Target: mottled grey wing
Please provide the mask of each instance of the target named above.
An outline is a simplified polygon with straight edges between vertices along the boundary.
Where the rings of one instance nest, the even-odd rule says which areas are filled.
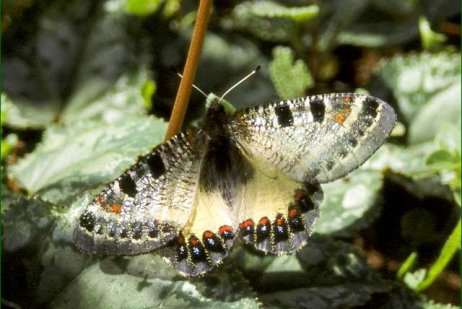
[[[190,217],[196,194],[200,164],[200,158],[196,151],[194,144],[196,133],[193,129],[175,136],[171,139],[155,148],[150,154],[140,158],[138,162],[105,188],[87,207],[80,217],[74,232],[74,242],[79,249],[96,255],[133,255],[153,250],[165,244],[177,236],[178,232],[186,223]]]
[[[279,169],[289,177],[299,182],[309,182],[314,179],[321,183],[329,182],[344,176],[365,162],[383,143],[393,129],[396,119],[396,115],[392,107],[385,102],[372,96],[342,93],[318,95],[277,102],[264,106],[253,107],[237,112],[230,122],[229,127],[232,137],[241,148],[252,157],[262,158]]]

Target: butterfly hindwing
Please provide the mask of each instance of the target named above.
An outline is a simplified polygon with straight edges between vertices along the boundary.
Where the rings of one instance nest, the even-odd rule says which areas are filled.
[[[157,147],[149,154],[140,158],[136,164],[111,183],[89,204],[80,217],[74,232],[74,240],[78,248],[89,253],[100,255],[132,255],[150,251],[164,245],[177,236],[177,231],[184,226],[190,217],[196,193],[200,163],[200,159],[195,151],[196,130],[189,130],[177,135],[165,143]]]
[[[236,209],[236,214],[240,223],[239,228],[239,236],[246,243],[252,245],[255,249],[265,252],[279,255],[292,253],[301,248],[306,244],[311,234],[314,223],[319,216],[319,207],[322,200],[322,190],[317,182],[301,184],[289,178],[267,163],[254,158],[250,159],[255,169],[254,178],[238,190],[237,195],[241,201]]]
[[[316,180],[321,183],[329,182],[344,176],[359,166],[372,155],[390,133],[396,120],[396,116],[392,108],[386,103],[372,96],[353,94],[324,94],[277,102],[264,106],[253,107],[237,112],[229,124],[233,139],[247,152],[256,157],[265,159],[283,172],[290,178],[299,182],[309,182]]]

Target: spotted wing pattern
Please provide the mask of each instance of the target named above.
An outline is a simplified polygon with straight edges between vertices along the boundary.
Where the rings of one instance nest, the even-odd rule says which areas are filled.
[[[359,166],[372,155],[388,136],[393,128],[396,120],[396,116],[392,108],[386,103],[372,96],[353,94],[324,94],[283,101],[263,106],[253,107],[237,112],[229,124],[231,136],[242,148],[244,152],[251,154],[253,157],[262,158],[279,169],[290,178],[299,182],[309,182],[316,180],[321,183],[329,182],[344,176]]]
[[[253,246],[258,250],[273,254],[290,254],[301,248],[306,244],[311,233],[314,223],[319,216],[319,206],[322,199],[322,192],[319,184],[300,184],[289,179],[269,166],[262,167],[267,163],[252,161],[255,170],[251,179],[244,183],[238,181],[228,188],[233,194],[224,194],[216,189],[209,191],[199,186],[190,220],[182,230],[171,246],[166,247],[161,250],[162,254],[184,275],[197,276],[209,271],[223,260],[228,254],[237,239]],[[202,168],[207,168],[206,160]],[[246,157],[238,160],[248,160]]]
[[[189,130],[177,135],[165,143],[157,147],[149,154],[139,159],[137,163],[115,180],[107,185],[105,189],[89,204],[80,217],[74,232],[74,240],[77,247],[82,250],[96,255],[132,255],[150,251],[164,245],[177,236],[177,231],[184,227],[190,217],[197,188],[200,163],[200,158],[196,152],[195,143],[196,130]]]
[[[316,181],[309,183],[300,183],[288,178],[266,162],[253,158],[252,163],[256,170],[254,179],[240,189],[237,195],[243,202],[236,208],[239,225],[239,237],[246,243],[263,252],[280,255],[293,253],[303,247],[307,242],[312,232],[314,224],[319,216],[321,203],[323,196],[321,188]]]
[[[391,107],[376,98],[353,94],[330,94],[284,101],[261,107],[250,108],[229,116],[218,102],[211,105],[200,129],[190,129],[177,135],[152,151],[105,188],[84,211],[74,231],[74,239],[78,248],[89,253],[101,255],[133,255],[157,249],[184,275],[197,276],[209,271],[226,257],[236,240],[242,241],[265,253],[289,254],[301,248],[307,243],[315,221],[319,216],[322,191],[319,183],[328,182],[343,176],[363,163],[383,142],[393,127],[396,117]]]
[[[178,235],[171,244],[160,250],[160,252],[170,263],[174,265],[181,274],[188,276],[197,276],[209,271],[221,262],[228,254],[234,244],[236,236],[235,232],[237,228],[237,219],[232,212],[230,206],[218,191],[207,192],[199,189],[195,199],[189,220],[183,228],[178,231]]]

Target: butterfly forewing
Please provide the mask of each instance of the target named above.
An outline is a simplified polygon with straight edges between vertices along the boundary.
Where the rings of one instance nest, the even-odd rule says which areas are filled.
[[[232,137],[242,148],[246,152],[256,157],[265,159],[279,169],[289,177],[299,182],[308,182],[316,180],[322,183],[329,182],[344,176],[359,166],[372,155],[390,133],[396,120],[396,116],[392,108],[386,103],[376,98],[367,95],[347,94],[325,94],[283,101],[263,106],[252,107],[242,111],[238,111],[229,124]]]
[[[77,247],[92,254],[105,255],[132,255],[150,251],[165,244],[176,237],[178,229],[182,228],[190,217],[196,193],[200,163],[200,159],[195,150],[194,139],[196,135],[196,130],[189,130],[184,133],[180,133],[167,142],[157,147],[149,154],[139,159],[137,163],[105,188],[87,207],[82,214],[74,231],[74,239]]]

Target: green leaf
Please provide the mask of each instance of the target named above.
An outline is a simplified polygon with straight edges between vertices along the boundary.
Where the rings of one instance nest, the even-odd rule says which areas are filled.
[[[398,277],[396,278],[402,279],[405,275],[405,274],[409,273],[410,269],[414,266],[417,258],[417,254],[416,252],[412,252],[404,262],[403,262],[396,275]]]
[[[318,30],[320,33],[316,48],[321,53],[330,51],[338,45],[337,41],[340,33],[341,33],[357,20],[359,16],[367,7],[369,1],[349,0],[342,1],[333,1],[330,6],[326,7],[330,14],[324,20]]]
[[[157,144],[162,141],[166,126],[165,122],[148,117],[131,117],[117,122],[108,124],[92,121],[77,123],[67,126],[55,126],[46,130],[42,141],[33,152],[17,163],[11,170],[18,183],[28,190],[30,194],[38,193],[45,199],[55,203],[73,198],[88,189],[93,188],[118,176],[136,160],[137,156],[147,151]]]
[[[400,295],[393,295],[395,287],[388,282],[381,279],[378,274],[370,269],[364,260],[355,253],[351,245],[335,241],[327,237],[320,236],[315,234],[304,248],[295,255],[285,256],[268,256],[258,255],[249,250],[241,248],[235,248],[232,253],[232,260],[248,279],[258,293],[258,297],[266,308],[278,308],[282,307],[295,308],[302,306],[306,308],[348,308],[358,306],[369,307],[372,295],[383,295],[394,299],[399,306],[405,303],[412,305],[418,305],[417,297],[411,295],[406,299]]]
[[[426,269],[418,269],[418,270],[414,272],[410,272],[406,273],[404,277],[404,281],[408,287],[413,288],[411,289],[416,290],[416,288],[424,279],[426,275],[427,271]]]
[[[4,252],[11,253],[19,252],[29,247],[33,247],[37,250],[40,246],[42,239],[49,233],[49,229],[53,222],[53,218],[50,214],[53,205],[39,198],[27,198],[7,193],[2,189],[2,223],[3,227],[2,246]]]
[[[394,94],[401,113],[405,120],[409,125],[409,139],[413,143],[434,139],[439,127],[447,123],[460,122],[460,54],[448,52],[441,52],[437,54],[422,53],[405,56],[396,56],[387,61],[383,61],[376,73]]]
[[[426,164],[433,169],[437,171],[450,170],[454,169],[458,163],[459,165],[460,161],[458,157],[446,150],[442,149],[436,151],[431,153],[429,157],[426,160]]]
[[[358,230],[368,224],[372,217],[379,196],[378,194],[382,185],[382,175],[380,170],[370,169],[364,166],[350,174],[349,176],[331,183],[324,184],[322,187],[324,192],[324,199],[321,206],[321,215],[314,228],[315,232],[323,234],[327,234],[341,231],[347,228]],[[378,214],[376,207],[375,213]]]
[[[145,101],[143,95],[143,88],[148,79],[148,75],[145,69],[141,69],[134,72],[122,75],[118,80],[110,84],[106,81],[97,78],[82,82],[74,94],[70,98],[66,107],[62,113],[62,121],[65,123],[80,122],[88,120],[102,121],[106,123],[114,123],[125,122],[127,118],[135,116],[141,116],[145,114]]]
[[[144,16],[152,14],[157,11],[157,10],[163,1],[159,0],[127,0],[125,4],[125,9],[130,13],[135,15]]]
[[[36,4],[24,18],[29,18],[35,21],[18,19],[14,24],[18,29],[10,29],[11,33],[25,33],[20,44],[14,42],[15,38],[7,35],[4,42],[11,47],[2,55],[4,74],[9,77],[5,80],[3,91],[8,95],[7,106],[9,116],[7,120],[7,126],[22,128],[42,128],[51,123],[61,120],[61,113],[69,103],[69,99],[83,87],[87,89],[78,95],[92,97],[88,92],[90,87],[94,94],[110,91],[112,85],[123,73],[137,70],[146,59],[143,55],[144,49],[139,43],[142,39],[130,37],[137,29],[136,23],[127,24],[128,16],[122,12],[111,10],[109,5],[98,2],[72,0],[64,2],[54,1],[44,4]],[[35,25],[31,28],[31,22]],[[78,118],[77,114],[73,117]]]
[[[136,276],[126,273],[118,260],[105,259],[100,263],[93,265],[86,269],[69,285],[63,291],[53,302],[53,307],[92,308],[113,308],[117,307],[130,308],[155,308],[159,307],[172,308],[258,308],[256,301],[251,297],[244,297],[234,300],[222,300],[217,296],[209,298],[199,291],[197,282],[171,277],[163,277],[153,273],[146,277]],[[163,262],[160,258],[151,258],[150,262],[144,256],[128,258],[127,269],[130,269],[135,260],[143,258],[145,263],[153,270],[158,269]],[[230,281],[214,280],[208,283],[208,289],[224,288]],[[228,295],[220,295],[225,298],[231,296],[233,291],[227,290]]]
[[[375,48],[392,46],[406,42],[416,37],[418,33],[418,30],[416,26],[416,20],[411,20],[396,21],[394,20],[387,21],[373,20],[367,22],[353,24],[352,26],[340,32],[337,37],[336,42],[343,45],[351,45],[360,47]]]
[[[243,31],[248,32],[257,37],[265,41],[276,42],[287,42],[291,40],[291,38],[297,35],[298,25],[293,21],[289,19],[279,18],[273,18],[261,17],[253,13],[253,8],[256,2],[243,2],[235,6],[232,12],[231,17],[224,25],[225,27],[235,31]]]
[[[446,150],[441,149],[434,152],[427,158],[426,163],[428,165],[432,165],[439,164],[444,163],[442,164],[449,163],[454,163],[454,158],[453,154]]]
[[[302,22],[313,18],[319,14],[319,6],[315,5],[294,7],[286,7],[275,2],[271,1],[259,1],[249,3],[249,8],[250,12],[256,16],[270,18],[284,18],[292,20],[298,22]]]
[[[419,28],[422,44],[424,50],[434,50],[442,45],[447,39],[445,35],[438,33],[435,32],[431,29],[429,21],[423,16],[419,17]]]
[[[147,80],[144,84],[142,88],[142,95],[144,104],[143,104],[145,109],[148,110],[152,108],[152,98],[157,88],[157,86],[154,80]]]
[[[458,224],[454,229],[444,245],[437,260],[435,262],[425,274],[425,278],[416,285],[415,288],[418,291],[424,290],[434,282],[439,274],[440,274],[451,260],[455,253],[460,249],[461,243],[461,221],[459,220]]]
[[[43,104],[41,103],[38,104],[27,99],[18,98],[12,100],[9,96],[2,92],[2,98],[1,105],[8,117],[4,119],[4,125],[15,128],[41,128],[54,120],[55,111],[58,110],[59,106],[56,101],[50,100]]]
[[[290,48],[280,46],[273,49],[273,61],[270,63],[269,68],[272,80],[280,98],[285,99],[298,97],[304,95],[306,89],[313,86],[313,79],[305,63],[301,60],[294,61],[292,52]]]
[[[423,308],[426,309],[458,309],[461,307],[450,304],[446,304],[436,303],[435,301],[431,300],[424,302],[423,304]]]
[[[18,137],[16,134],[10,133],[12,134],[8,134],[5,138],[2,138],[1,143],[1,156],[2,160],[6,158],[11,151],[18,145]]]
[[[427,99],[425,103],[414,116],[408,130],[409,134],[408,141],[413,144],[434,139],[437,133],[442,126],[453,123],[460,123],[461,115],[461,96],[460,79],[458,84],[449,85],[445,90],[435,94]]]

